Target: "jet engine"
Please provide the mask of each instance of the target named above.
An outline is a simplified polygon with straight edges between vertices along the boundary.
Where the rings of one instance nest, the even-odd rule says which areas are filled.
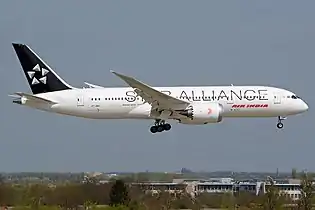
[[[178,111],[178,113],[187,117],[186,119],[182,119],[181,118],[180,123],[187,124],[199,124],[216,123],[221,122],[223,117],[222,115],[224,110],[223,111],[223,107],[220,103],[216,103],[212,102],[212,103],[207,102],[209,103],[192,104],[188,106],[185,110]]]

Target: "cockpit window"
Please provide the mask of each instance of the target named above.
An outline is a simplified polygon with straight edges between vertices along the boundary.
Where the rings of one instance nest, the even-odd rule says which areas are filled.
[[[291,98],[294,99],[299,99],[300,97],[296,95],[292,95]]]

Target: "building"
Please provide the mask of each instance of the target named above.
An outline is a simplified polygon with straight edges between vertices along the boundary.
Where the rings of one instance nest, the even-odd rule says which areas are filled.
[[[180,193],[184,192],[190,194],[191,196],[195,196],[201,193],[239,193],[243,192],[250,193],[256,195],[263,194],[267,193],[268,189],[271,185],[270,182],[262,181],[246,180],[242,180],[236,181],[230,178],[217,178],[213,179],[204,180],[192,179],[174,179],[173,182],[165,183],[161,182],[145,183],[135,183],[132,185],[138,185],[142,187],[148,193],[155,194],[164,191],[171,193]],[[281,194],[286,196],[294,200],[298,200],[301,196],[301,191],[300,180],[292,179],[285,180],[275,180],[274,184],[279,190]]]
[[[298,200],[301,196],[301,181],[297,179],[288,179],[286,180],[275,180],[274,182],[274,186],[278,188],[280,194],[284,195],[289,198],[293,200]],[[271,185],[271,183],[265,182],[263,184],[263,190],[265,194]]]

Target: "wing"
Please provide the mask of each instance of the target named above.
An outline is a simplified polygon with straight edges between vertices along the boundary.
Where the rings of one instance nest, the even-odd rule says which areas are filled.
[[[16,95],[22,97],[25,97],[26,99],[34,102],[41,103],[55,104],[57,103],[50,100],[45,99],[37,96],[25,93],[19,92],[17,92],[13,94],[16,94],[14,95],[8,95],[12,97],[17,97],[15,96]]]
[[[140,96],[147,102],[152,105],[152,109],[165,110],[163,109],[170,110],[180,109],[189,105],[189,102],[184,101],[173,97],[163,93],[151,87],[150,86],[139,81],[134,78],[115,72],[111,70],[111,72],[123,80],[130,86],[134,89],[136,93]]]

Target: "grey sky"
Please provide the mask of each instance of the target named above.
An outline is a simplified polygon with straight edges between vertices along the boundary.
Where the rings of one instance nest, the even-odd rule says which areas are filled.
[[[205,1],[92,1],[12,1],[1,2],[0,13],[0,66],[2,77],[0,85],[0,92],[3,98],[1,105],[1,122],[0,171],[174,171],[184,167],[199,170],[276,171],[277,166],[281,171],[288,171],[292,168],[315,170],[314,137],[314,82],[315,56],[314,1]],[[310,107],[307,114],[288,118],[284,123],[284,129],[280,131],[276,128],[276,118],[268,119],[224,119],[222,123],[204,126],[190,126],[173,123],[173,130],[153,136],[149,131],[152,121],[120,120],[89,120],[46,113],[13,104],[7,95],[16,91],[31,92],[29,88],[11,44],[13,42],[21,42],[29,45],[68,82],[75,86],[82,86],[84,81],[107,86],[126,86],[123,82],[109,72],[110,68],[136,77],[147,83],[157,86],[188,85],[222,85],[237,84],[248,85],[255,84],[279,86],[293,91],[306,100]]]

